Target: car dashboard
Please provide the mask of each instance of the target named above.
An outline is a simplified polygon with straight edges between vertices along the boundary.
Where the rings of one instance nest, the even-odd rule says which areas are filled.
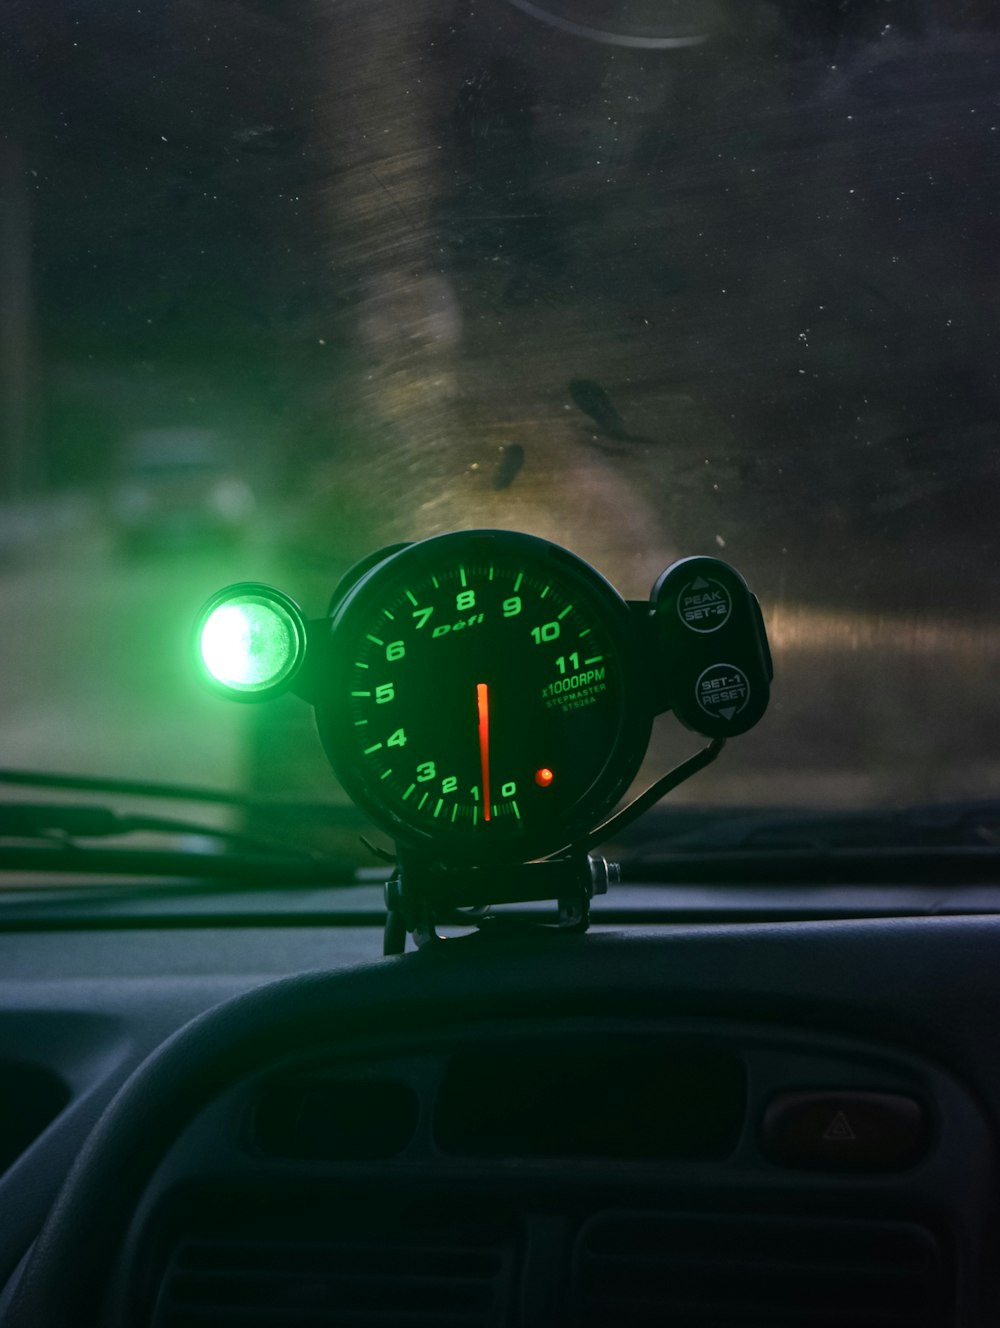
[[[21,1141],[1,1180],[4,1326],[72,1323],[187,1328],[227,1324],[824,1324],[972,1325],[994,1322],[998,1304],[996,1122],[1000,1101],[994,1013],[1000,1001],[1000,921],[984,916],[594,927],[586,936],[473,934],[383,960],[373,926],[110,927],[1,935],[0,1050],[11,1138],[22,1112]]]

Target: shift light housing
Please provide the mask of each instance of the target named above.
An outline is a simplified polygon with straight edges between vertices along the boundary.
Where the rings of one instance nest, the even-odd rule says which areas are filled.
[[[206,679],[214,688],[232,699],[253,702],[269,700],[290,686],[302,665],[306,651],[306,628],[304,616],[295,602],[281,592],[260,583],[239,583],[219,591],[205,604],[196,621],[195,644],[197,658]]]

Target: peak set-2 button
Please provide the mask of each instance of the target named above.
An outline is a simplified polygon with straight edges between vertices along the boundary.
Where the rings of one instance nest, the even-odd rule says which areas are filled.
[[[678,595],[677,608],[681,622],[690,630],[705,634],[717,631],[728,621],[732,611],[732,597],[724,584],[717,579],[698,576],[683,587]]]

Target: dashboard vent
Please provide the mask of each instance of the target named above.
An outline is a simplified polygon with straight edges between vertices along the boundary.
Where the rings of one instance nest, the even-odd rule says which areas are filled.
[[[509,1322],[515,1259],[514,1232],[472,1220],[446,1228],[399,1230],[381,1234],[325,1234],[323,1238],[227,1239],[189,1236],[175,1245],[161,1288],[152,1328],[291,1328],[429,1328],[443,1324],[453,1328],[489,1328]]]
[[[673,1328],[873,1328],[938,1328],[951,1322],[947,1276],[938,1242],[923,1228],[907,1224],[671,1214],[608,1213],[592,1218],[579,1235],[574,1257],[572,1322],[580,1327],[646,1328],[667,1323]]]

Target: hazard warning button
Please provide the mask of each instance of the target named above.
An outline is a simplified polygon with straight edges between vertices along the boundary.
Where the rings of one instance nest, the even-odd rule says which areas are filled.
[[[899,1169],[916,1162],[926,1149],[928,1132],[927,1114],[917,1101],[904,1095],[857,1091],[800,1091],[780,1094],[769,1102],[763,1117],[760,1135],[761,1149],[770,1161],[782,1166],[832,1171],[878,1171]]]

